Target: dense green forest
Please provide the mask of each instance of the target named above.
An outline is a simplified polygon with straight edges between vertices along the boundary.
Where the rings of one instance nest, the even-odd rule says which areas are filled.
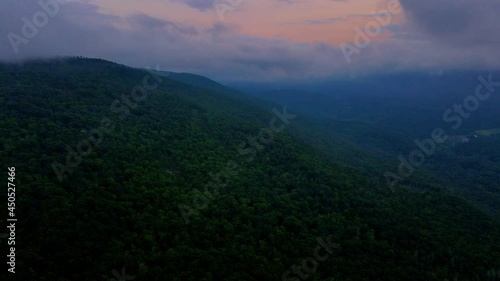
[[[449,192],[466,200],[500,220],[500,126],[500,92],[499,86],[500,71],[470,71],[447,71],[439,75],[420,72],[372,75],[355,79],[325,81],[314,85],[297,85],[295,90],[278,90],[283,85],[255,85],[238,86],[255,96],[289,106],[292,110],[315,119],[300,128],[315,127],[306,134],[298,134],[299,137],[307,136],[309,143],[320,144],[324,152],[337,159],[343,154],[342,162],[351,161],[352,149],[358,151],[355,164],[369,169],[375,174],[381,175],[388,171],[395,172],[400,162],[398,156],[406,157],[417,148],[415,141],[422,141],[429,138],[434,129],[439,128],[443,129],[448,137],[446,142],[435,146],[437,151],[425,159],[425,163],[416,170],[412,177],[405,179],[405,184],[415,188],[432,185],[443,187]],[[466,110],[473,102],[477,88],[482,91],[488,89],[492,90],[485,100],[477,100],[477,109],[470,111]],[[339,141],[351,147],[351,153],[344,155],[345,148],[339,149]],[[462,105],[464,113],[450,114]],[[493,81],[489,86],[485,81]]]
[[[392,164],[380,157],[392,153],[375,146],[368,154],[353,141],[358,134],[368,134],[363,124],[341,130],[342,122],[325,124],[274,103],[261,101],[236,92],[168,78],[168,73],[153,73],[97,59],[70,58],[0,65],[0,159],[7,183],[7,167],[15,167],[17,229],[16,280],[58,281],[69,280],[256,280],[388,281],[500,280],[500,223],[481,208],[449,191],[449,180],[427,180],[425,172],[416,175],[415,184],[403,182],[392,192],[377,167],[388,167]],[[439,155],[446,158],[448,152],[460,149],[475,162],[471,147],[450,147]],[[325,125],[339,128],[338,138],[326,138]],[[317,249],[326,257],[318,260]],[[7,252],[6,243],[2,242],[2,253]],[[2,200],[2,209],[7,210],[6,200]]]

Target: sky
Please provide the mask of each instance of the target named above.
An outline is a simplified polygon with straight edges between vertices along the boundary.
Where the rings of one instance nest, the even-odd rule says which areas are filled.
[[[21,61],[27,58],[66,56],[97,57],[136,67],[158,67],[163,70],[197,73],[222,82],[247,81],[292,81],[312,80],[386,72],[415,71],[438,71],[452,69],[500,69],[500,0],[257,0],[3,0],[0,4],[0,61]]]

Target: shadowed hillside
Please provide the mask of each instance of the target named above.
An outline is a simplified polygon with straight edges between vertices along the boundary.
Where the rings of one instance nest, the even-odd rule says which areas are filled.
[[[18,242],[16,255],[19,280],[112,280],[125,271],[136,280],[300,280],[363,280],[486,280],[491,269],[498,268],[500,227],[491,218],[465,201],[441,191],[441,185],[415,190],[403,188],[391,193],[382,177],[374,177],[362,167],[336,159],[308,141],[297,127],[302,123],[300,114],[273,103],[260,101],[243,95],[222,93],[147,72],[96,59],[71,58],[0,65],[0,159],[5,167],[16,167],[16,205]],[[337,151],[343,155],[356,155],[342,146]],[[314,270],[304,260],[314,256]],[[321,249],[322,260],[315,253],[315,249]]]

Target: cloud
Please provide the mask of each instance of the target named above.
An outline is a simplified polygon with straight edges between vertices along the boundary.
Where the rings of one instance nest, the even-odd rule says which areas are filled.
[[[211,24],[205,25],[142,13],[126,14],[122,16],[107,13],[99,6],[86,1],[73,1],[61,7],[59,12],[49,20],[27,44],[21,44],[16,55],[7,36],[11,32],[22,35],[23,17],[31,20],[34,14],[41,10],[36,1],[20,0],[16,1],[3,1],[0,5],[0,36],[0,60],[19,60],[31,57],[46,57],[76,55],[101,58],[137,67],[160,65],[165,70],[191,72],[209,76],[223,82],[239,81],[252,81],[318,79],[342,75],[357,75],[375,72],[429,69],[466,68],[498,68],[500,64],[500,51],[491,49],[495,44],[495,33],[483,34],[474,33],[488,31],[498,25],[482,26],[485,22],[492,24],[498,20],[485,14],[481,17],[476,15],[478,7],[472,9],[472,15],[458,6],[449,11],[441,8],[434,10],[413,2],[403,7],[410,15],[408,23],[396,23],[386,27],[394,36],[386,40],[374,40],[348,63],[339,47],[327,43],[329,38],[316,42],[295,42],[279,37],[265,38],[243,34],[239,25],[216,20]],[[441,16],[450,19],[451,24],[436,20]],[[322,22],[310,20],[320,27]],[[424,13],[431,13],[427,18]]]
[[[126,22],[132,27],[140,30],[144,32],[158,31],[163,31],[167,33],[174,33],[187,35],[189,36],[199,34],[196,28],[171,21],[160,19],[155,18],[145,14],[134,14],[126,17]]]
[[[145,14],[135,14],[127,17],[127,20],[132,24],[140,28],[149,29],[165,28],[166,26],[171,25],[173,24],[169,22],[164,20],[154,18]]]
[[[417,1],[409,0],[401,0],[401,3],[404,8],[408,18],[413,24],[421,30],[432,37],[434,40],[456,46],[469,47],[481,46],[488,47],[500,47],[500,33],[497,32],[500,25],[500,1],[494,0],[458,0],[454,1],[450,0],[421,0]]]
[[[311,20],[307,20],[306,23],[309,24],[326,25],[330,24],[334,22],[342,21],[343,19],[344,18],[336,17],[335,18],[331,18],[320,20],[313,19]]]
[[[46,57],[78,55],[103,58],[138,67],[160,64],[163,69],[177,71],[189,71],[229,79],[235,75],[263,79],[271,73],[295,73],[294,68],[302,70],[304,59],[296,60],[297,54],[288,51],[290,47],[287,41],[269,40],[235,34],[236,27],[219,22],[207,27],[199,27],[156,18],[142,14],[129,15],[123,18],[102,13],[96,5],[80,2],[72,2],[60,7],[60,13],[50,19],[48,24],[40,28],[36,36],[30,39],[28,43],[19,45],[19,53],[15,54],[7,37],[2,37],[0,45],[0,60],[19,60],[32,57]],[[22,35],[23,22],[21,18],[25,16],[29,18],[40,9],[34,1],[21,0],[5,6],[11,13],[6,17],[0,19],[0,33],[5,34],[12,32]]]
[[[175,2],[181,3],[186,5],[192,8],[202,11],[206,11],[212,9],[214,9],[214,3],[213,5],[214,0],[172,0]]]

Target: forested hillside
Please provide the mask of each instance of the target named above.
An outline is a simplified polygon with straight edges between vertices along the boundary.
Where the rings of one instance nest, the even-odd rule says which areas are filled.
[[[126,271],[127,280],[256,280],[389,281],[500,280],[495,272],[500,269],[500,226],[495,220],[466,201],[442,191],[445,186],[424,186],[420,189],[398,188],[390,192],[384,179],[368,172],[377,162],[364,167],[330,157],[296,131],[302,116],[279,105],[248,98],[235,92],[219,92],[98,59],[69,58],[65,59],[0,65],[0,162],[7,178],[7,167],[16,167],[17,258],[18,280],[56,281],[71,280],[119,280],[117,275]],[[340,145],[338,152],[346,158],[357,155]]]
[[[303,136],[314,135],[314,139],[308,142],[320,144],[324,152],[329,153],[334,158],[338,158],[338,140],[342,141],[358,152],[357,160],[371,156],[377,160],[369,159],[360,163],[364,167],[370,167],[376,174],[381,175],[388,171],[394,172],[400,163],[399,156],[407,158],[411,152],[418,148],[414,142],[430,138],[433,131],[438,128],[443,129],[447,137],[447,142],[436,145],[436,149],[414,173],[411,177],[405,178],[405,184],[414,187],[436,185],[468,201],[500,220],[500,110],[500,82],[500,71],[447,71],[440,74],[421,72],[372,75],[350,79],[319,82],[313,85],[296,85],[298,89],[302,88],[311,90],[268,90],[279,85],[260,84],[239,86],[255,96],[286,105],[300,114],[314,119],[307,128],[313,124],[316,128]],[[480,100],[475,96],[485,94]]]

